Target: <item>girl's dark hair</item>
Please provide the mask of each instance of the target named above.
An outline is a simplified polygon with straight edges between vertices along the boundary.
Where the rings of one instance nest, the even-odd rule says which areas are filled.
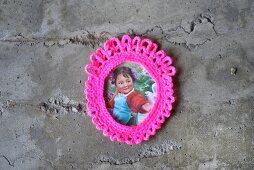
[[[121,67],[116,68],[113,72],[113,80],[110,82],[113,84],[117,83],[116,82],[117,76],[121,74],[125,77],[127,78],[131,77],[134,82],[136,79],[133,72],[132,71],[129,67],[123,66]]]

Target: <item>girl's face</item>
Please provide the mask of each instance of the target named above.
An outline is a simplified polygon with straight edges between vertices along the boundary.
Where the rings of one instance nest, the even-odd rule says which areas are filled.
[[[116,87],[118,91],[119,92],[125,94],[129,93],[134,87],[134,84],[132,79],[131,76],[128,75],[128,77],[124,77],[123,74],[119,74],[117,77],[116,82]]]

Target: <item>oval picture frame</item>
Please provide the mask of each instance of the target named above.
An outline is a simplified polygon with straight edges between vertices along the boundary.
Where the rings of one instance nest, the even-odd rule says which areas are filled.
[[[85,70],[88,75],[88,79],[85,83],[85,91],[84,91],[87,102],[86,103],[88,113],[97,129],[103,131],[103,135],[109,137],[111,141],[117,140],[119,142],[124,142],[128,144],[138,144],[145,140],[145,141],[149,140],[150,136],[156,134],[156,130],[160,129],[165,120],[171,115],[172,105],[175,102],[172,77],[176,74],[176,70],[174,66],[172,66],[172,61],[171,57],[167,56],[164,50],[158,50],[158,45],[149,39],[142,39],[138,36],[136,36],[132,39],[129,35],[123,35],[121,39],[114,37],[105,42],[103,48],[99,48],[95,52],[91,54],[90,59],[91,62],[85,66]],[[124,62],[133,62],[141,65],[145,68],[156,84],[157,98],[151,110],[145,120],[136,126],[128,126],[121,124],[115,120],[107,110],[104,97],[104,86],[105,80],[112,70]]]

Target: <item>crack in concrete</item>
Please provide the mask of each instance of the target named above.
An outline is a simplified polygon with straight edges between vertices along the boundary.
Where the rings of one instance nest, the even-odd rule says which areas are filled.
[[[26,156],[21,156],[14,159],[16,160],[10,161],[5,155],[1,155],[0,157],[3,157],[8,163],[8,165],[14,167],[15,165],[15,161],[16,163],[19,159],[26,158],[38,159],[42,161],[48,162],[52,168],[53,166],[53,164],[50,160],[41,158],[40,157]]]
[[[161,34],[164,34],[164,32],[163,28],[159,25],[156,25],[150,29],[147,29],[143,34],[142,32],[141,36],[144,35],[148,35],[156,29],[159,29],[161,32]]]
[[[31,103],[34,102],[30,100],[26,100],[18,101],[20,100],[13,101],[15,100],[5,100],[7,101],[0,102],[0,116],[2,116],[2,115],[6,110],[17,107],[18,106],[27,106],[38,107],[38,105]]]
[[[176,45],[177,44],[184,47],[190,51],[194,48],[200,47],[201,46],[205,44],[210,41],[211,41],[215,38],[219,36],[219,35],[215,28],[215,24],[212,17],[208,14],[200,14],[198,18],[194,19],[190,22],[190,31],[188,31],[181,25],[178,26],[174,28],[168,30],[165,36],[164,35],[165,41]],[[188,43],[187,39],[190,37],[195,30],[196,26],[203,23],[209,23],[212,25],[212,29],[214,32],[215,36],[210,38],[205,38],[202,42],[193,44],[194,43]],[[177,33],[179,32],[179,28],[180,29],[189,36],[183,39],[184,42],[171,41],[170,38],[168,38],[171,34],[173,32]]]
[[[102,43],[108,39],[108,37],[109,33],[105,31],[100,33],[98,37],[95,33],[89,33],[91,32],[87,31],[88,35],[84,36],[78,36],[78,35],[69,39],[71,43],[76,44],[80,44],[88,46],[89,45],[93,48],[95,48],[95,46],[99,46]]]
[[[0,39],[1,42],[16,43],[34,45],[34,44],[43,43],[45,47],[50,47],[54,45],[63,46],[67,44],[80,44],[94,48],[97,46],[98,46],[106,40],[108,39],[109,33],[104,31],[98,34],[89,32],[90,31],[85,31],[87,32],[77,35],[76,35],[69,37],[60,37],[56,38],[44,37],[26,37],[21,34],[21,33],[13,37],[6,39]]]
[[[10,108],[15,107],[16,103],[16,102],[11,100],[7,100],[4,102],[0,102],[0,116],[1,118],[4,112],[4,110],[6,110]]]
[[[187,31],[186,30],[183,26],[180,25],[176,27],[168,30],[168,32],[172,32],[176,31],[180,28],[181,29],[186,33],[189,34],[194,30],[194,26],[193,25],[193,30],[189,31],[191,32]]]
[[[215,38],[219,36],[219,34],[215,28],[215,24],[213,18],[210,14],[201,14],[196,18],[195,18],[189,23],[190,31],[188,31],[181,25],[175,27],[166,31],[159,25],[155,25],[155,26],[146,30],[142,33],[139,34],[133,29],[126,30],[128,34],[135,36],[135,35],[148,36],[154,32],[155,36],[161,39],[173,44],[177,44],[189,50],[199,47],[205,44]],[[81,34],[77,33],[76,35],[68,37],[51,38],[49,37],[35,37],[29,38],[24,36],[20,33],[14,37],[7,39],[0,39],[1,42],[20,43],[28,44],[33,45],[39,43],[43,43],[45,47],[50,47],[54,45],[63,46],[67,44],[80,44],[94,48],[104,42],[109,38],[110,33],[105,31],[99,33],[91,32],[85,29]],[[201,42],[193,44],[188,42],[185,37],[183,42],[172,41],[168,36],[175,32],[177,33],[180,29],[189,36],[194,32],[196,27],[204,22],[208,22],[206,23],[212,24],[212,28],[216,36],[212,38],[207,38]],[[119,35],[126,34],[124,33],[120,33]],[[163,35],[161,36],[157,34]]]
[[[110,156],[104,155],[100,155],[98,159],[98,160],[95,161],[96,164],[104,163],[106,162],[111,164],[112,165],[132,164],[136,162],[138,162],[142,159],[147,158],[157,157],[168,153],[176,149],[181,149],[182,145],[178,144],[177,143],[170,140],[166,140],[161,144],[156,144],[151,146],[145,145],[145,146],[142,151],[137,154],[136,153],[133,157],[120,159],[114,158]]]
[[[5,155],[1,155],[1,157],[3,157],[8,163],[8,165],[14,167],[14,162],[12,163]]]
[[[200,17],[203,18],[207,19],[207,21],[213,25],[213,29],[217,37],[218,35],[219,37],[219,34],[216,30],[215,28],[215,24],[213,20],[212,16],[211,16],[208,14],[200,14]]]
[[[210,38],[207,39],[201,43],[195,44],[188,44],[186,40],[185,41],[184,43],[180,43],[168,40],[167,38],[166,41],[175,45],[177,45],[177,44],[184,47],[190,51],[195,48],[199,47],[207,43],[208,42],[212,41],[212,39],[208,39]]]
[[[200,47],[201,46],[211,41],[215,38],[219,36],[219,34],[216,30],[215,28],[215,24],[211,15],[207,14],[200,14],[199,16],[191,21],[189,25],[190,29],[190,31],[186,30],[186,28],[181,25],[179,25],[173,28],[167,30],[167,31],[163,29],[160,25],[155,25],[155,26],[144,31],[144,33],[139,34],[133,29],[128,29],[128,31],[127,31],[129,34],[134,36],[139,35],[146,37],[147,36],[151,36],[153,37],[152,33],[157,31],[158,33],[159,31],[162,36],[161,36],[157,34],[156,35],[155,37],[166,41],[172,44],[182,46],[190,51],[194,48]],[[183,41],[185,42],[181,42],[171,41],[166,37],[171,35],[171,33],[176,32],[177,32],[180,30],[182,31],[189,36],[195,31],[195,27],[204,22],[206,22],[212,24],[212,28],[216,36],[212,38],[205,38],[202,42],[193,44],[188,42],[185,38]],[[121,35],[125,34],[123,33],[119,34]]]
[[[39,106],[42,111],[55,116],[57,118],[58,115],[71,114],[69,113],[76,114],[84,114],[86,111],[85,103],[83,102],[78,102],[71,100],[67,97],[62,95],[61,95],[54,97],[50,97],[47,102],[43,102],[39,104]]]

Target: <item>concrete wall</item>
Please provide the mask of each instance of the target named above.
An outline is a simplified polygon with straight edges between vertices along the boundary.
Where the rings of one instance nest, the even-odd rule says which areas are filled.
[[[254,5],[253,0],[214,1],[210,0],[190,0],[154,1],[150,0],[136,1],[124,1],[110,0],[106,1],[56,0],[28,0],[24,1],[10,0],[0,0],[0,169],[254,169],[254,31]],[[172,116],[149,142],[131,146],[116,142],[112,142],[107,138],[103,136],[101,131],[97,131],[86,112],[83,92],[84,88],[83,84],[87,77],[82,68],[89,62],[88,57],[97,48],[101,46],[106,39],[115,36],[120,36],[125,33],[149,38],[159,44],[173,59],[178,72],[174,80],[176,101]]]

